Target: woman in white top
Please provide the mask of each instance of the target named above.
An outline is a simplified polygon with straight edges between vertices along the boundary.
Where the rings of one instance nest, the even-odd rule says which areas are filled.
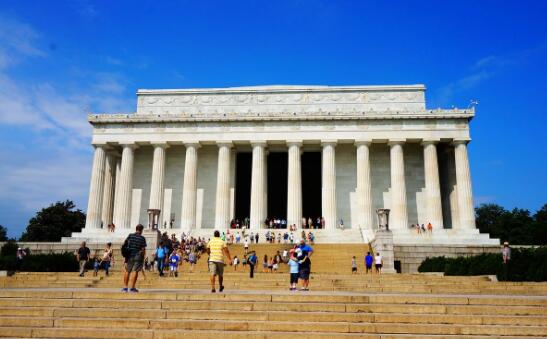
[[[379,274],[381,273],[382,265],[383,265],[383,261],[382,256],[378,253],[376,253],[376,255],[374,259],[375,261],[375,265],[376,273]]]

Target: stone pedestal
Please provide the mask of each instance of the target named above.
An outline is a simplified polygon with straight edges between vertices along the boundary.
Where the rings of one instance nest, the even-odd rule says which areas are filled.
[[[160,231],[156,229],[144,229],[142,235],[145,237],[147,246],[146,249],[146,257],[148,257],[149,262],[153,262],[153,255],[160,241],[161,235]]]
[[[393,233],[390,231],[385,229],[381,229],[376,231],[375,238],[372,242],[372,247],[374,251],[374,255],[379,252],[383,258],[383,262],[382,273],[396,273],[394,266],[394,256]]]

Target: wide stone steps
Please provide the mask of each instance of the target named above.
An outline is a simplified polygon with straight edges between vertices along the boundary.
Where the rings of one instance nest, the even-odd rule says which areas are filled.
[[[301,292],[264,292],[234,291],[212,294],[197,290],[181,291],[156,290],[134,294],[126,294],[104,289],[40,289],[2,289],[0,293],[0,336],[9,337],[118,337],[169,338],[182,335],[210,338],[214,336],[231,337],[334,337],[389,338],[399,336],[414,338],[426,338],[433,335],[445,337],[541,337],[546,335],[547,313],[547,296],[475,296],[428,294],[423,295]]]

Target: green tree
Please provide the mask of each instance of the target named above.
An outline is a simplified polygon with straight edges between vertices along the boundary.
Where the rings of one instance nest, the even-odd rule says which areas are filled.
[[[482,233],[489,233],[493,238],[498,238],[502,241],[507,241],[512,244],[533,245],[542,245],[547,244],[547,203],[532,217],[530,211],[524,209],[514,208],[511,212],[496,204],[483,204],[475,209],[477,226]]]
[[[60,241],[62,237],[68,237],[74,232],[79,232],[85,225],[85,220],[86,216],[81,210],[77,209],[72,201],[68,200],[62,202],[57,202],[40,211],[30,220],[25,232],[21,235],[20,241]]]
[[[7,233],[7,228],[1,225],[0,226],[0,242],[4,242],[8,240]]]

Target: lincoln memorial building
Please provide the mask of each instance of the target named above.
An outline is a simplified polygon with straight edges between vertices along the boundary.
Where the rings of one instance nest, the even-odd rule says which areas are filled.
[[[268,86],[203,89],[138,90],[136,112],[128,114],[90,114],[88,118],[93,127],[92,143],[94,150],[86,225],[82,232],[73,234],[73,238],[100,239],[122,239],[139,224],[149,226],[149,209],[159,213],[157,227],[162,232],[212,237],[212,229],[228,230],[231,220],[250,220],[250,231],[266,233],[266,218],[284,219],[288,225],[296,225],[299,235],[304,221],[324,218],[323,228],[313,230],[319,242],[369,242],[378,228],[377,209],[389,209],[389,225],[395,244],[444,243],[478,245],[500,243],[476,230],[468,149],[470,138],[469,124],[475,113],[474,108],[458,109],[431,109],[426,107],[424,85],[399,86]],[[430,236],[417,236],[411,225],[430,223],[434,227]],[[107,227],[111,224],[116,225],[113,234]]]

